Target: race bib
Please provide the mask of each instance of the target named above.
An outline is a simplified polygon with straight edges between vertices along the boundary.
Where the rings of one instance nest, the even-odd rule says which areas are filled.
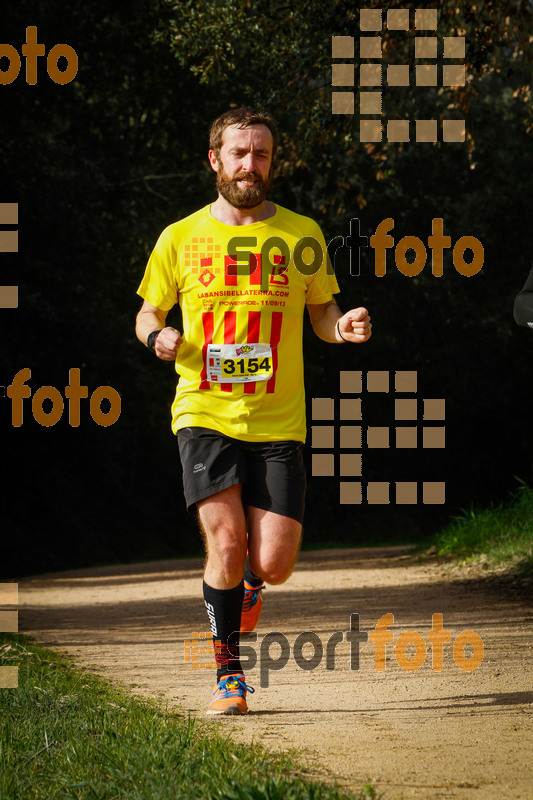
[[[261,343],[251,344],[228,344],[222,345],[208,344],[207,349],[207,380],[211,382],[226,383],[236,383],[267,380],[272,377],[273,369],[272,349],[270,345]]]

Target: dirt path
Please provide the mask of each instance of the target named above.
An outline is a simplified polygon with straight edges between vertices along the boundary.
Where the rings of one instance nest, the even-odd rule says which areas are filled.
[[[485,583],[452,572],[447,565],[418,563],[405,548],[305,552],[288,584],[267,588],[256,651],[270,631],[282,631],[291,645],[291,657],[283,670],[270,671],[270,687],[261,689],[259,665],[248,672],[248,681],[257,691],[249,697],[250,715],[219,720],[241,741],[257,740],[274,749],[304,747],[307,761],[318,776],[333,778],[355,791],[368,779],[391,800],[402,798],[471,798],[483,800],[533,798],[532,735],[532,610],[521,601],[499,593]],[[185,641],[195,632],[208,630],[201,597],[201,562],[188,560],[171,561],[64,573],[23,580],[20,584],[20,629],[48,647],[76,655],[79,662],[146,695],[157,695],[203,716],[213,681],[213,669],[195,669],[184,659]],[[345,641],[336,646],[335,670],[326,670],[326,645],[333,632],[349,630],[351,613],[359,613],[361,631],[370,632],[383,614],[394,613],[394,643],[402,632],[420,632],[427,646],[427,661],[416,671],[406,671],[395,661],[395,644],[386,644],[386,669],[375,671],[375,645],[370,641],[360,644],[360,670],[350,669],[350,644]],[[454,661],[451,644],[444,645],[443,670],[434,672],[428,636],[434,612],[442,614],[453,641],[462,630],[474,630],[484,641],[484,658],[478,670],[461,670]],[[292,651],[294,640],[303,631],[315,631],[324,647],[323,661],[311,672],[297,667]],[[272,643],[269,653],[274,660],[281,655],[280,647]],[[312,645],[304,646],[303,657],[312,656]],[[463,653],[469,658],[475,650],[468,644]],[[405,655],[415,653],[411,644]]]

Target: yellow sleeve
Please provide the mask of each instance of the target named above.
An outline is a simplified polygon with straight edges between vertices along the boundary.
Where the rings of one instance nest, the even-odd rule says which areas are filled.
[[[319,241],[323,249],[325,256],[320,268],[311,278],[307,288],[306,304],[318,304],[325,303],[333,299],[333,295],[340,291],[327,249],[324,237],[320,228],[316,224],[316,229],[313,233],[314,237]]]
[[[151,254],[141,283],[137,291],[140,296],[154,306],[162,310],[169,311],[178,301],[178,277],[176,273],[177,258],[176,249],[170,229],[166,228],[160,236]]]

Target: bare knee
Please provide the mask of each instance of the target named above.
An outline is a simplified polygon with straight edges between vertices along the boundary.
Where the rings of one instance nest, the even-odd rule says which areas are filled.
[[[236,565],[237,569],[243,571],[246,553],[246,543],[233,535],[224,532],[209,537],[207,553],[208,560],[216,560],[222,570],[226,572],[230,570]]]
[[[242,579],[247,548],[245,532],[223,521],[220,524],[205,533],[207,557],[206,566],[206,575],[210,578],[206,581],[212,585],[235,585]]]
[[[278,585],[287,581],[293,572],[295,559],[289,561],[264,559],[256,562],[250,557],[250,567],[253,573],[268,583],[274,585]]]
[[[274,585],[284,583],[291,576],[296,561],[301,539],[302,527],[300,523],[293,519],[249,505],[248,510],[249,554],[251,571],[266,582]]]

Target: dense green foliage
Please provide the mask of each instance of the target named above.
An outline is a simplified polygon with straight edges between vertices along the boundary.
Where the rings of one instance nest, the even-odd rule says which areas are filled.
[[[408,234],[427,240],[433,218],[441,217],[452,243],[465,234],[479,238],[485,250],[484,268],[473,278],[459,276],[446,252],[443,278],[432,278],[429,264],[417,278],[400,275],[389,250],[387,275],[377,279],[368,249],[362,250],[361,275],[350,274],[346,250],[335,259],[343,309],[363,303],[372,312],[373,340],[356,350],[318,344],[308,328],[305,335],[307,396],[332,396],[340,369],[419,370],[419,397],[446,397],[446,450],[430,451],[363,451],[365,480],[446,480],[446,506],[340,506],[337,479],[314,479],[309,483],[307,541],[330,539],[356,544],[423,536],[471,501],[485,503],[502,498],[517,476],[532,480],[530,405],[532,333],[513,324],[512,303],[530,267],[528,200],[531,196],[531,7],[527,2],[425,3],[440,10],[439,35],[466,35],[467,85],[461,89],[415,89],[396,93],[384,87],[384,107],[396,115],[422,118],[465,115],[467,143],[360,145],[357,118],[331,115],[331,35],[358,35],[358,6],[316,0],[294,6],[275,0],[202,0],[114,3],[19,2],[3,10],[2,40],[20,49],[27,25],[35,25],[47,48],[66,41],[79,53],[79,71],[73,83],[58,87],[46,75],[42,59],[36,86],[26,85],[23,75],[0,89],[1,202],[19,202],[20,254],[1,254],[4,284],[20,284],[20,308],[1,311],[4,386],[23,366],[32,368],[31,390],[43,385],[66,387],[69,368],[78,367],[90,394],[98,385],[112,385],[122,396],[122,416],[112,428],[98,428],[85,405],[80,428],[69,427],[67,411],[55,427],[43,429],[32,418],[27,400],[24,425],[13,429],[9,401],[0,404],[5,461],[10,467],[2,501],[8,541],[3,545],[3,574],[118,560],[158,557],[199,550],[194,521],[184,510],[176,445],[169,428],[169,408],[176,380],[172,367],[157,361],[135,338],[136,291],[151,247],[164,226],[215,198],[213,178],[206,156],[210,120],[233,104],[257,104],[269,109],[279,122],[281,142],[272,200],[318,219],[328,240],[349,234],[350,219],[359,218],[363,235],[370,236],[383,218],[393,217],[395,241]],[[413,36],[384,32],[385,62],[404,63]],[[393,396],[376,398],[364,411],[368,424],[393,425]]]
[[[31,643],[25,637],[0,634],[0,663],[19,665],[19,688],[0,690],[0,795],[3,800],[53,800],[57,798],[128,798],[142,800],[294,800],[355,800],[355,796],[325,785],[308,781],[289,755],[273,755],[259,746],[237,745],[228,740],[224,727],[206,723],[111,687],[100,679],[76,669],[64,659]],[[371,800],[378,796],[369,785],[358,796],[359,800]]]
[[[453,555],[464,559],[475,560],[483,559],[488,565],[492,563],[509,564],[518,572],[529,573],[533,578],[533,488],[523,485],[505,501],[486,509],[473,508],[455,517],[435,538],[436,551],[442,555]]]

